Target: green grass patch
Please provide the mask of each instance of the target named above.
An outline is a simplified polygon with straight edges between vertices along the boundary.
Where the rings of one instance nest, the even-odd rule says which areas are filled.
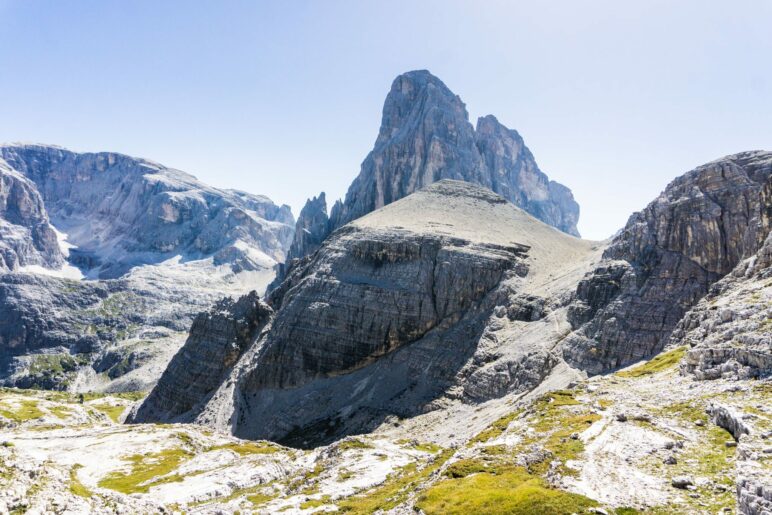
[[[414,462],[391,473],[384,483],[366,492],[348,498],[339,502],[338,507],[340,511],[353,514],[371,514],[379,510],[387,511],[392,509],[405,501],[411,493],[415,491],[431,474],[439,469],[454,452],[451,450],[445,450],[430,463],[420,470]]]
[[[444,475],[450,478],[462,478],[476,473],[487,472],[497,474],[500,468],[495,462],[479,459],[473,459],[462,459],[452,463],[448,466],[444,472]]]
[[[603,410],[607,409],[613,405],[613,401],[609,399],[603,398],[599,399],[598,399],[597,403],[599,407]]]
[[[176,474],[170,475],[181,463],[193,456],[191,452],[178,448],[169,448],[156,453],[131,455],[126,458],[132,465],[130,472],[118,471],[112,472],[99,481],[98,486],[113,490],[126,494],[135,493],[145,493],[149,491],[150,487],[165,483],[182,481],[182,477]]]
[[[685,354],[688,348],[687,346],[682,346],[669,351],[661,353],[647,362],[633,367],[624,371],[617,372],[616,376],[628,378],[637,378],[662,372],[670,370],[677,366]]]
[[[353,438],[340,442],[338,445],[338,449],[342,451],[352,450],[357,449],[371,449],[375,447],[371,444],[355,438]]]
[[[493,439],[501,435],[508,428],[512,421],[516,419],[522,412],[522,410],[517,410],[501,417],[494,422],[487,428],[478,434],[470,440],[470,443],[483,443]]]
[[[119,423],[120,418],[123,413],[128,407],[124,405],[112,405],[105,403],[101,403],[99,404],[91,404],[90,406],[95,409],[105,414],[115,423]]]
[[[311,509],[326,505],[330,503],[330,495],[326,495],[321,498],[317,499],[310,499],[300,504],[300,509],[304,510]]]
[[[23,399],[14,405],[7,403],[0,404],[0,415],[15,422],[20,423],[40,418],[44,416],[44,412],[39,409],[37,400],[29,399]]]
[[[259,506],[266,503],[274,498],[274,496],[260,493],[254,493],[256,494],[246,495],[246,499],[255,507]]]
[[[497,456],[510,455],[512,450],[505,445],[500,444],[497,445],[482,446],[479,450],[484,456]]]
[[[53,406],[46,409],[53,415],[62,420],[66,420],[69,416],[73,414],[73,409],[69,407],[65,406]]]
[[[523,450],[534,445],[540,445],[552,455],[552,459],[558,459],[563,463],[558,469],[561,474],[575,477],[576,471],[565,466],[568,461],[578,459],[584,451],[584,444],[578,436],[595,422],[601,419],[600,415],[585,408],[580,401],[575,400],[575,392],[571,390],[563,390],[549,393],[533,402],[527,425],[535,430],[537,434],[528,434],[519,445],[519,449]],[[539,463],[534,463],[529,466],[529,472],[536,474],[545,474],[548,468],[550,459]]]
[[[338,480],[340,481],[344,481],[354,477],[355,474],[351,471],[347,469],[344,468],[339,471],[338,476]]]
[[[83,466],[79,464],[75,464],[70,470],[70,476],[69,491],[73,494],[85,498],[90,498],[93,494],[86,486],[82,484],[78,478],[77,473],[78,468],[79,470]]]
[[[230,450],[242,456],[257,454],[272,454],[280,451],[281,448],[269,442],[230,442],[230,443],[213,446],[206,449],[206,451],[226,450]]]
[[[399,445],[413,449],[431,454],[435,454],[441,451],[443,448],[440,446],[429,442],[423,443],[416,440],[402,439],[395,442]]]
[[[703,422],[706,426],[708,423],[708,418],[704,407],[698,403],[691,401],[686,401],[668,405],[659,410],[661,414],[673,418],[694,424],[699,421]]]
[[[587,513],[589,508],[597,506],[597,502],[583,496],[550,488],[543,479],[531,475],[524,468],[512,467],[497,473],[481,472],[457,478],[443,480],[436,483],[419,496],[416,507],[428,515],[464,515],[474,513],[484,513],[488,515],[530,515],[534,514],[547,515],[566,515],[576,513]]]

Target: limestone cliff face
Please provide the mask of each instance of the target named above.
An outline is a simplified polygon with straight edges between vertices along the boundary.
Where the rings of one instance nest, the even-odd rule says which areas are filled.
[[[626,226],[604,253],[604,262],[579,284],[569,317],[575,332],[564,341],[564,357],[572,364],[594,373],[625,365],[658,352],[667,343],[671,332],[689,308],[707,293],[711,285],[734,269],[742,259],[752,257],[760,249],[772,226],[772,154],[765,152],[746,152],[723,158],[695,169],[672,182],[659,197],[642,211],[633,215]]]
[[[407,72],[396,78],[384,103],[381,126],[373,149],[362,164],[360,173],[351,184],[343,202],[336,203],[332,208],[325,236],[345,224],[406,196],[436,181],[447,179],[461,180],[486,187],[544,222],[572,235],[578,236],[577,226],[579,207],[568,188],[552,181],[539,169],[533,156],[517,132],[503,126],[492,115],[479,119],[476,130],[469,121],[465,105],[443,82],[426,70]],[[293,246],[298,250],[291,257],[300,258],[313,250],[304,246],[306,235],[298,225]]]
[[[478,120],[475,134],[477,146],[489,175],[491,189],[539,219],[569,234],[579,236],[577,226],[579,215],[579,206],[574,200],[570,189],[561,184],[551,180],[539,169],[533,156],[517,131],[504,127],[492,114]]]
[[[199,314],[193,322],[187,341],[172,359],[153,391],[137,412],[132,414],[128,421],[148,419],[170,420],[189,411],[217,388],[224,377],[225,372],[231,368],[269,320],[272,310],[260,300],[254,291],[234,301],[230,298],[224,298],[213,306],[209,311]]]
[[[0,157],[35,185],[41,196],[54,226],[68,234],[70,243],[76,246],[70,260],[80,267],[94,270],[93,274],[103,278],[113,278],[123,275],[134,265],[162,261],[177,254],[189,259],[213,254],[216,262],[233,264],[235,269],[256,270],[267,265],[245,249],[245,245],[263,253],[266,260],[283,261],[292,236],[294,220],[287,206],[277,206],[265,197],[212,188],[185,173],[148,161],[114,153],[74,153],[58,147],[38,145],[10,145],[0,147]]]
[[[772,233],[770,233],[761,249],[753,256],[743,261],[729,274],[711,287],[709,293],[682,318],[670,338],[670,345],[690,345],[681,366],[682,374],[692,374],[699,379],[716,379],[721,378],[740,379],[769,377],[772,373],[772,279]]]
[[[214,394],[196,410],[178,418],[213,425],[248,438],[269,438],[302,445],[372,428],[389,415],[410,416],[433,409],[445,402],[475,402],[535,388],[561,360],[550,349],[562,335],[564,310],[559,301],[540,297],[542,281],[556,283],[550,272],[562,271],[566,282],[559,288],[567,294],[581,275],[566,272],[593,253],[591,244],[564,234],[535,219],[491,191],[464,182],[442,181],[344,226],[327,239],[315,253],[294,266],[284,284],[273,292],[269,301],[277,311],[268,329],[252,344]],[[140,410],[137,421],[171,420],[179,413],[155,391],[163,387],[162,380]],[[170,399],[188,388],[184,380],[164,394]],[[209,361],[203,351],[196,359]]]
[[[295,228],[296,232],[284,263],[279,264],[276,277],[268,289],[268,292],[280,287],[289,270],[298,264],[298,262],[316,251],[330,232],[330,222],[327,212],[326,196],[323,191],[319,196],[308,200],[299,215]]]
[[[33,265],[51,268],[57,268],[63,264],[64,258],[60,250],[56,234],[50,223],[43,201],[33,183],[13,169],[0,158],[0,271],[12,271],[25,266]]]
[[[301,231],[295,237],[287,255],[287,261],[297,258],[300,258],[313,252],[319,247],[324,239],[327,235],[329,219],[327,215],[327,210],[326,197],[323,191],[319,196],[308,200],[306,204],[300,213],[296,226],[296,231]]]

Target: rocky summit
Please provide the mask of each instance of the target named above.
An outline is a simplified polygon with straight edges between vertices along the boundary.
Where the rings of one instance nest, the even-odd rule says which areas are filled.
[[[517,131],[506,128],[492,114],[478,119],[476,128],[470,123],[464,103],[442,81],[424,69],[403,74],[395,79],[384,103],[381,125],[374,147],[362,163],[360,172],[349,188],[344,201],[334,204],[328,219],[324,202],[316,198],[311,200],[299,217],[295,240],[287,265],[316,249],[321,236],[325,237],[339,227],[442,179],[460,180],[480,185],[495,192],[537,218],[571,235],[578,236],[579,207],[568,188],[548,178],[539,168],[532,154]],[[307,230],[310,225],[315,229],[310,239]]]
[[[76,153],[58,147],[38,145],[0,145],[0,380],[0,384],[74,390],[144,390],[152,386],[185,338],[194,317],[224,295],[241,295],[254,288],[262,292],[273,278],[277,262],[283,261],[292,239],[294,220],[287,206],[278,206],[265,197],[207,186],[186,173],[146,160],[115,153]]]

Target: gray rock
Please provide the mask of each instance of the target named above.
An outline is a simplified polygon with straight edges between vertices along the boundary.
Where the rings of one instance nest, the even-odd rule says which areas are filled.
[[[286,261],[280,264],[275,281],[269,286],[268,291],[278,288],[290,269],[297,265],[299,261],[315,252],[331,231],[329,218],[327,212],[326,197],[323,191],[319,196],[308,200],[299,215],[295,228],[295,235],[287,255]]]
[[[671,485],[676,488],[681,489],[689,489],[687,488],[694,485],[693,480],[687,476],[675,476],[671,481]]]
[[[701,380],[724,378],[736,379],[761,378],[772,375],[772,334],[769,330],[770,309],[768,304],[772,298],[772,283],[768,280],[772,273],[772,232],[759,251],[753,256],[743,261],[728,275],[712,286],[709,294],[690,310],[679,323],[670,338],[672,345],[690,345],[681,367],[682,374],[691,374]],[[732,309],[716,309],[716,305],[732,305]]]
[[[58,147],[38,145],[0,145],[0,156],[14,169],[34,183],[42,198],[53,225],[68,234],[70,243],[75,245],[69,260],[80,267],[93,270],[91,274],[103,278],[116,278],[136,265],[159,262],[179,254],[189,259],[213,254],[216,262],[232,264],[235,269],[255,270],[260,266],[237,242],[241,241],[281,263],[292,238],[294,220],[287,206],[276,206],[268,198],[236,191],[211,188],[188,174],[145,160],[114,153],[75,153]]]
[[[708,409],[708,414],[714,424],[727,430],[735,439],[735,441],[739,440],[742,435],[750,434],[750,429],[746,423],[744,423],[740,414],[730,407],[719,403],[710,403]]]
[[[50,268],[59,268],[64,262],[64,257],[60,250],[56,234],[50,223],[43,201],[33,183],[28,179],[13,169],[0,158],[0,271],[12,271],[24,266],[35,265]]]
[[[491,115],[478,119],[476,131],[469,121],[465,104],[440,80],[424,69],[403,74],[395,78],[384,104],[381,126],[373,149],[362,164],[360,172],[349,188],[344,201],[333,206],[325,236],[345,224],[404,197],[436,181],[447,179],[461,180],[486,187],[543,221],[567,233],[578,236],[577,226],[580,209],[568,188],[549,179],[538,167],[534,158],[518,133],[502,125]],[[302,230],[307,223],[297,226],[294,258],[301,258],[315,245],[305,246],[309,235]]]
[[[772,172],[772,153],[758,151],[736,154],[702,166],[673,181],[659,197],[642,211],[633,215],[622,232],[617,235],[604,253],[602,263],[578,285],[574,302],[569,309],[569,319],[575,331],[564,340],[563,355],[568,362],[592,374],[624,366],[660,351],[668,341],[671,333],[688,309],[707,293],[711,285],[733,270],[741,260],[759,252],[770,229],[769,207],[772,203],[768,186]]]
[[[187,341],[172,359],[156,386],[137,412],[129,415],[127,422],[151,419],[170,420],[189,411],[199,402],[207,397],[219,384],[228,370],[236,363],[243,352],[258,335],[268,321],[273,311],[259,299],[254,291],[235,301],[229,298],[222,299],[207,312],[199,314],[193,322]]]
[[[101,388],[147,389],[158,379],[165,364],[184,339],[194,317],[222,296],[268,286],[276,263],[283,260],[292,238],[294,221],[288,207],[276,205],[265,197],[209,187],[188,174],[145,160],[114,153],[80,154],[57,147],[38,145],[0,145],[0,273],[0,291],[0,385],[62,389],[79,387],[79,378],[108,377],[110,384],[98,381]],[[72,280],[61,277],[65,258],[84,272],[91,280]],[[71,248],[67,257],[60,247],[54,227],[67,234]]]
[[[277,311],[268,329],[252,344],[214,394],[201,399],[200,409],[175,418],[177,410],[167,411],[167,401],[157,402],[155,391],[141,408],[137,421],[167,420],[194,421],[233,431],[236,435],[248,438],[267,438],[302,446],[318,444],[351,433],[367,431],[395,415],[406,417],[429,411],[449,401],[478,402],[514,392],[528,391],[538,385],[559,361],[549,349],[562,335],[559,328],[545,324],[534,340],[522,337],[548,308],[538,311],[525,307],[537,304],[534,295],[521,292],[532,277],[543,277],[532,266],[571,252],[591,252],[591,245],[561,233],[532,218],[496,194],[471,184],[454,181],[441,181],[335,231],[316,252],[295,266],[281,287],[271,292],[270,303]],[[176,398],[179,385],[165,394],[168,399]]]

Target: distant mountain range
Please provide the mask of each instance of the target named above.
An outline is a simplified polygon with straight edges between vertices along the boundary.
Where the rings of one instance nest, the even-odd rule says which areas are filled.
[[[277,206],[267,197],[209,187],[186,173],[145,160],[114,153],[75,153],[55,146],[33,145],[0,145],[0,310],[0,381],[14,385],[85,389],[145,389],[154,383],[166,363],[182,342],[194,315],[225,294],[241,294],[253,288],[262,292],[273,278],[276,264],[284,261],[293,233],[294,220],[288,206]]]

